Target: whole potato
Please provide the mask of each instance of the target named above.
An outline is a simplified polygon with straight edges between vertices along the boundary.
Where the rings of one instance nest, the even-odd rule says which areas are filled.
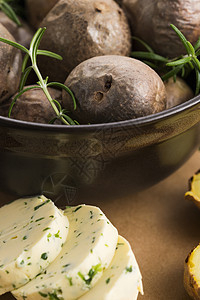
[[[161,79],[154,70],[142,62],[138,60],[123,56],[110,55],[96,57],[86,60],[76,67],[70,74],[64,83],[71,89],[75,96],[77,103],[77,108],[74,112],[70,98],[67,93],[63,93],[63,107],[72,111],[73,117],[81,123],[99,123],[126,120],[144,116],[156,113],[165,109],[166,105],[166,94],[165,87]]]
[[[186,37],[193,45],[195,43],[200,35],[200,0],[165,0],[167,1],[159,0],[123,0],[123,7],[127,14],[131,25],[132,34],[140,38],[149,44],[155,51],[155,52],[167,57],[173,58],[185,53],[186,51],[180,40],[170,26],[171,23],[175,25]]]
[[[38,28],[40,23],[41,23],[44,18],[51,9],[58,1],[59,0],[26,0],[25,5],[26,3],[26,9],[28,17],[29,23],[36,28]]]
[[[131,38],[129,27],[127,20],[121,8],[112,0],[60,0],[51,10],[41,24],[41,27],[48,27],[41,42],[40,48],[52,51],[58,53],[63,57],[63,61],[53,60],[43,56],[40,57],[40,68],[45,76],[49,76],[51,80],[56,80],[62,82],[64,82],[67,76],[73,68],[83,61],[91,57],[110,54],[123,55],[129,55],[131,44],[130,42]]]
[[[0,22],[13,36],[18,43],[28,48],[29,50],[29,46],[31,41],[34,34],[34,32],[30,26],[24,20],[20,20],[22,26],[19,26],[6,15],[5,14],[4,12],[0,11]]]
[[[19,97],[13,107],[11,114],[11,118],[24,121],[31,122],[43,123],[47,123],[55,117],[55,113],[50,103],[46,97],[42,89],[38,88],[39,89],[32,89],[26,92]],[[8,116],[9,108],[14,97],[8,100],[10,101],[6,101],[0,105],[0,115],[7,117]],[[48,88],[49,92],[53,99],[59,100],[61,97],[61,91],[57,90],[53,88]],[[28,86],[24,87],[27,88]]]
[[[0,103],[9,98],[17,91],[19,84],[21,75],[22,61],[22,56],[20,50],[17,49],[13,47],[2,42],[0,42]],[[10,40],[15,41],[14,37],[10,34],[8,30],[0,23],[0,37],[2,37]]]
[[[177,77],[175,82],[173,78],[171,78],[164,82],[167,94],[167,105],[166,107],[167,109],[182,103],[194,97],[194,94],[192,90],[188,85],[182,78],[178,77]]]

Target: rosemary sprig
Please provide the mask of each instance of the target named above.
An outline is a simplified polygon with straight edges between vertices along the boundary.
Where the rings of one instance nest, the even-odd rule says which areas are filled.
[[[29,50],[23,46],[15,42],[8,40],[4,38],[0,37],[0,41],[10,45],[25,52],[26,53],[23,60],[22,67],[22,75],[18,94],[14,98],[11,104],[9,111],[9,118],[11,115],[12,109],[15,103],[20,96],[27,91],[33,89],[38,88],[42,89],[44,93],[49,101],[56,114],[55,118],[48,123],[52,123],[57,119],[61,120],[61,122],[67,125],[74,125],[78,124],[67,115],[67,111],[61,107],[60,103],[56,100],[52,98],[48,90],[48,87],[55,86],[65,90],[71,97],[74,105],[74,109],[76,109],[76,101],[74,95],[68,87],[61,83],[56,82],[52,82],[48,83],[48,76],[44,80],[37,65],[37,55],[43,55],[51,57],[59,60],[63,60],[61,56],[55,53],[49,51],[43,50],[38,49],[41,40],[46,28],[39,28],[35,34],[30,44]],[[33,69],[39,81],[33,86],[26,88],[24,88],[28,76]],[[27,65],[29,58],[31,61],[31,65],[27,67]]]
[[[195,95],[199,94],[200,90],[200,62],[198,58],[200,55],[200,36],[199,38],[194,46],[188,41],[182,33],[175,25],[171,24],[171,28],[173,29],[184,46],[186,50],[186,54],[175,58],[171,59],[166,58],[155,53],[152,48],[148,46],[145,42],[137,38],[133,38],[138,41],[145,47],[147,51],[135,51],[131,53],[131,56],[137,58],[142,59],[146,63],[156,70],[160,73],[166,73],[162,76],[163,82],[171,77],[173,77],[175,81],[177,73],[182,77],[186,77],[193,71],[195,72],[196,82]]]
[[[21,23],[15,12],[12,7],[9,3],[10,2],[12,2],[12,0],[0,0],[0,9],[13,21],[19,26],[21,26]]]
[[[200,38],[199,38],[194,46],[189,42],[181,32],[175,25],[172,24],[170,25],[177,35],[183,44],[186,50],[187,54],[177,59],[176,58],[172,60],[166,64],[168,67],[172,67],[174,71],[174,75],[177,71],[176,75],[181,70],[184,74],[185,68],[189,68],[191,71],[195,69],[196,83],[195,95],[199,94],[200,90],[200,62],[198,58],[200,54]],[[168,73],[163,76],[163,80],[167,79],[169,75],[169,73]]]

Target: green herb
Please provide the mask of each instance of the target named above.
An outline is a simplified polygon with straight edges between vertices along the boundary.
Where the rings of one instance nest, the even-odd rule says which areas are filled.
[[[63,265],[63,268],[67,268],[70,264],[65,264],[67,265]]]
[[[150,47],[143,41],[138,38],[134,37],[134,39],[138,41],[145,47],[147,51],[135,51],[131,53],[131,56],[143,60],[143,62],[147,64],[154,69],[159,73],[166,73],[162,77],[163,81],[167,80],[172,76],[176,82],[176,76],[179,75],[185,78],[193,71],[195,73],[196,81],[195,95],[199,94],[200,90],[200,62],[198,58],[200,55],[200,36],[194,46],[188,41],[182,33],[175,25],[171,24],[171,28],[173,29],[184,46],[186,50],[186,54],[181,56],[170,59],[166,58],[155,53],[151,47]]]
[[[54,233],[55,238],[60,238],[61,240],[62,236],[61,238],[59,234],[60,232],[60,230],[58,230],[58,231],[55,235]]]
[[[50,229],[50,227],[46,227],[48,228],[43,229],[43,231],[46,231]]]
[[[42,217],[36,220],[34,221],[36,222],[40,221],[44,219],[44,217]]]
[[[39,205],[34,207],[34,211],[38,210],[40,208],[46,204],[50,202],[50,199],[47,200]],[[1,41],[1,37],[0,39]]]
[[[41,259],[46,260],[47,260],[48,256],[48,254],[46,253],[42,253],[41,258]]]
[[[110,278],[107,278],[106,283],[107,285],[110,281]]]
[[[78,210],[82,208],[82,206],[78,206],[74,211],[73,209],[73,212],[77,212]]]
[[[51,294],[51,293],[48,294],[49,298],[49,300],[62,300],[60,299],[65,300],[62,298],[58,297],[58,296],[55,292]]]
[[[9,3],[10,2],[15,2],[12,0],[0,0],[0,9],[13,21],[19,26],[21,26],[21,23],[18,18],[15,12],[12,7]]]
[[[97,273],[102,271],[102,269],[101,264],[97,264],[96,266],[92,266],[92,267],[89,271],[86,277],[80,272],[78,272],[79,277],[88,285],[90,285],[92,281],[92,280]]]
[[[126,272],[132,272],[133,270],[132,266],[128,267],[126,267]]]
[[[62,294],[62,290],[60,289],[57,290],[53,290],[55,291],[53,293],[43,294],[44,296],[41,295],[39,291],[39,293],[41,296],[45,298],[48,297],[49,300],[64,300],[64,298],[59,296]]]
[[[23,238],[23,240],[26,240],[27,238],[26,234]]]
[[[39,295],[45,298],[49,295],[41,292],[39,292]]]
[[[66,276],[65,276],[68,281],[69,281],[69,285],[72,286],[73,286],[72,277]]]
[[[200,88],[200,62],[198,58],[200,54],[200,36],[193,48],[192,44],[185,38],[185,37],[177,27],[172,24],[171,25],[172,29],[173,29],[183,44],[186,50],[187,54],[179,58],[175,59],[165,65],[172,67],[172,71],[167,73],[163,76],[163,80],[165,80],[175,75],[179,72],[182,72],[183,76],[185,73],[185,68],[189,68],[191,71],[195,69],[196,81],[196,86],[195,95],[199,94]]]
[[[80,236],[82,233],[81,231],[76,237],[76,238]]]
[[[15,42],[8,40],[4,38],[0,37],[0,41],[10,45],[25,52],[24,59],[22,65],[22,75],[18,94],[14,98],[11,104],[9,111],[9,118],[11,115],[12,109],[15,103],[19,97],[27,91],[33,89],[38,88],[42,89],[47,98],[55,112],[56,115],[54,119],[48,122],[52,124],[58,119],[66,125],[74,125],[79,124],[73,120],[67,115],[67,111],[61,107],[60,103],[56,100],[52,98],[48,90],[48,87],[55,86],[59,88],[63,89],[71,96],[74,106],[74,111],[76,108],[76,101],[74,95],[68,87],[61,83],[56,82],[52,82],[48,83],[48,76],[44,80],[37,65],[37,55],[42,55],[57,59],[62,60],[61,56],[55,53],[49,51],[43,50],[38,49],[42,38],[46,29],[45,27],[43,28],[39,28],[35,34],[30,44],[29,50],[25,47]],[[30,87],[24,88],[26,82],[29,75],[32,70],[34,71],[39,81],[35,85]],[[31,61],[31,65],[27,67],[27,65],[29,58]]]
[[[50,233],[48,233],[47,238],[47,239],[49,243],[49,238],[53,235]]]

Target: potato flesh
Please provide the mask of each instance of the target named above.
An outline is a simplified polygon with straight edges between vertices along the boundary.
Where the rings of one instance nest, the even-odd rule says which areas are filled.
[[[190,191],[186,192],[185,197],[188,201],[189,200],[193,201],[196,205],[200,207],[200,172],[199,172],[193,176],[191,180],[191,186]]]
[[[200,299],[200,292],[199,294],[200,286],[200,245],[199,245],[191,252],[186,260],[186,264],[184,276],[184,281],[185,287],[188,293],[193,299],[198,300]]]

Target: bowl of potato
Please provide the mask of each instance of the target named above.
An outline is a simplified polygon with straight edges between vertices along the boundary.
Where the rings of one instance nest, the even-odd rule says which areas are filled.
[[[0,77],[2,83],[0,91],[0,190],[7,199],[30,195],[43,194],[59,203],[72,203],[90,201],[95,197],[101,197],[106,201],[113,197],[133,194],[157,183],[168,176],[183,164],[199,146],[200,138],[200,64],[198,59],[200,43],[198,39],[200,32],[191,37],[188,33],[188,26],[196,26],[189,14],[187,19],[189,23],[182,26],[181,19],[188,3],[181,4],[178,15],[164,8],[161,1],[152,1],[148,15],[145,6],[145,0],[139,1],[90,0],[28,1],[19,1],[20,10],[25,12],[22,20],[16,16],[11,22],[20,21],[16,36],[6,24],[0,23],[0,63],[4,71]],[[19,38],[23,25],[25,21],[28,34],[25,42]],[[191,15],[198,11],[199,1],[193,1],[193,11],[186,11]],[[157,25],[162,18],[161,27],[153,24],[152,17],[155,13]],[[136,14],[135,30],[132,21]]]

